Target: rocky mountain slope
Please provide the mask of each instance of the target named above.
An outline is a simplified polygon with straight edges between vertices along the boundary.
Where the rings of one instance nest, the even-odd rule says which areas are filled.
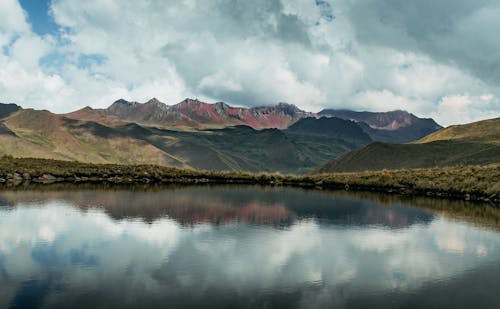
[[[299,109],[292,104],[280,103],[274,106],[269,106],[250,108],[232,107],[222,102],[211,104],[197,100],[187,99],[175,105],[167,105],[154,98],[145,103],[131,102],[120,99],[106,109],[93,109],[89,107],[65,115],[66,117],[75,119],[96,121],[112,125],[122,122],[134,122],[142,125],[181,129],[186,128],[196,129],[215,128],[221,128],[238,125],[246,125],[256,129],[275,128],[284,129],[298,120],[305,117],[315,117],[316,115]]]

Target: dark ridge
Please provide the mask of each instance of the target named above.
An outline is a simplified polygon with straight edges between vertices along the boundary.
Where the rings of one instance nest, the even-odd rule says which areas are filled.
[[[125,136],[125,135],[112,128],[106,126],[96,122],[90,121],[82,121],[66,118],[64,119],[69,128],[75,129],[80,129],[86,131],[88,131],[94,135],[99,137],[108,138]]]
[[[372,140],[362,129],[358,124],[352,121],[342,119],[334,117],[329,117],[331,118],[323,117],[318,119],[311,117],[301,119],[289,127],[286,131],[296,133],[318,135],[324,135],[332,137],[363,140],[368,142]]]
[[[222,132],[226,132],[230,133],[235,132],[253,132],[257,131],[257,130],[247,125],[237,125],[233,126],[229,126],[224,128],[217,128],[213,129],[211,128],[203,130],[203,131]]]
[[[117,130],[128,135],[135,136],[133,137],[144,136],[148,136],[153,134],[152,131],[135,123],[131,123],[124,125],[117,128]]]
[[[11,103],[8,104],[0,103],[0,119],[6,118],[7,117],[13,113],[21,109],[21,107],[15,104]]]

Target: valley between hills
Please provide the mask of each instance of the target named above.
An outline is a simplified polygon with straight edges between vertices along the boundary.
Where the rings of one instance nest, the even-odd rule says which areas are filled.
[[[294,105],[282,103],[276,105],[251,108],[232,107],[222,102],[211,104],[197,100],[187,99],[175,105],[167,105],[155,99],[143,103],[118,100],[105,109],[93,109],[89,107],[66,114],[55,114],[45,110],[26,109],[14,104],[0,104],[0,155],[63,160],[96,163],[127,164],[151,164],[193,169],[259,172],[275,172],[301,174],[310,172],[338,157],[376,141],[405,143],[417,140],[442,128],[431,119],[422,119],[404,111],[395,111],[384,113],[357,112],[342,110],[325,110],[317,114],[301,110]]]

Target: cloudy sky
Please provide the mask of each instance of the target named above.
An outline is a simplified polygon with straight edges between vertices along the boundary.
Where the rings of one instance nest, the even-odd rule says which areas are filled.
[[[119,97],[142,102],[155,97],[168,104],[174,104],[187,97],[198,98],[211,102],[223,101],[233,105],[254,106],[288,102],[311,111],[318,111],[326,107],[378,111],[406,109],[420,116],[433,117],[442,124],[447,125],[500,116],[500,1],[496,0],[259,0],[129,0],[0,0],[0,102],[14,102],[26,107],[44,108],[56,112],[68,112],[85,106],[106,107]]]

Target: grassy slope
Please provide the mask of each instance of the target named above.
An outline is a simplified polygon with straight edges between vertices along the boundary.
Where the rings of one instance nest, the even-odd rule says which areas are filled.
[[[376,172],[348,173],[335,173],[300,176],[273,174],[255,174],[236,172],[216,172],[181,169],[150,165],[101,165],[63,161],[36,159],[18,159],[3,157],[0,161],[0,178],[8,179],[8,174],[16,172],[20,174],[29,173],[32,179],[48,173],[57,177],[66,177],[65,181],[74,181],[76,177],[93,177],[93,182],[118,182],[111,177],[120,177],[120,182],[143,182],[146,177],[148,182],[165,183],[214,182],[219,183],[282,184],[308,187],[345,188],[347,184],[350,189],[369,190],[388,192],[403,192],[417,194],[431,194],[457,197],[462,198],[467,194],[479,197],[489,197],[498,201],[500,197],[500,165],[478,166],[426,169],[400,170]]]
[[[16,135],[0,135],[0,153],[12,155],[18,157],[34,157],[81,161],[99,163],[144,163],[183,165],[173,159],[157,148],[143,141],[125,136],[110,128],[94,123],[69,120],[63,117],[45,111],[22,110],[5,119],[3,124]]]
[[[418,141],[414,142],[417,144],[426,143],[434,141],[447,140],[459,140],[495,144],[500,146],[500,118],[496,118],[463,125],[456,125],[445,128],[427,136]]]
[[[215,130],[188,132],[142,127],[136,124],[117,124],[110,126],[90,121],[79,121],[45,111],[21,110],[0,121],[0,155],[7,154],[17,157],[34,157],[98,163],[139,164],[154,164],[215,170],[235,170],[304,173],[336,156],[340,155],[367,143],[367,136],[350,138],[341,138],[318,134],[305,134],[269,129],[259,131],[245,126]]]
[[[500,162],[500,118],[496,118],[465,125],[449,127],[438,131],[414,143],[406,144],[373,143],[361,149],[348,153],[341,157],[331,161],[317,170],[321,172],[349,172],[369,170],[412,168],[423,168],[468,165],[481,165]]]
[[[219,130],[210,130],[194,132],[184,132],[155,129],[138,130],[134,132],[130,132],[131,125],[117,129],[127,131],[135,137],[144,140],[169,153],[179,158],[185,158],[190,167],[213,170],[278,171],[300,173],[315,167],[320,162],[325,162],[332,156],[337,156],[355,148],[357,144],[334,138],[326,138],[315,136],[307,136],[274,129],[269,129],[257,131],[248,127],[236,127]]]

